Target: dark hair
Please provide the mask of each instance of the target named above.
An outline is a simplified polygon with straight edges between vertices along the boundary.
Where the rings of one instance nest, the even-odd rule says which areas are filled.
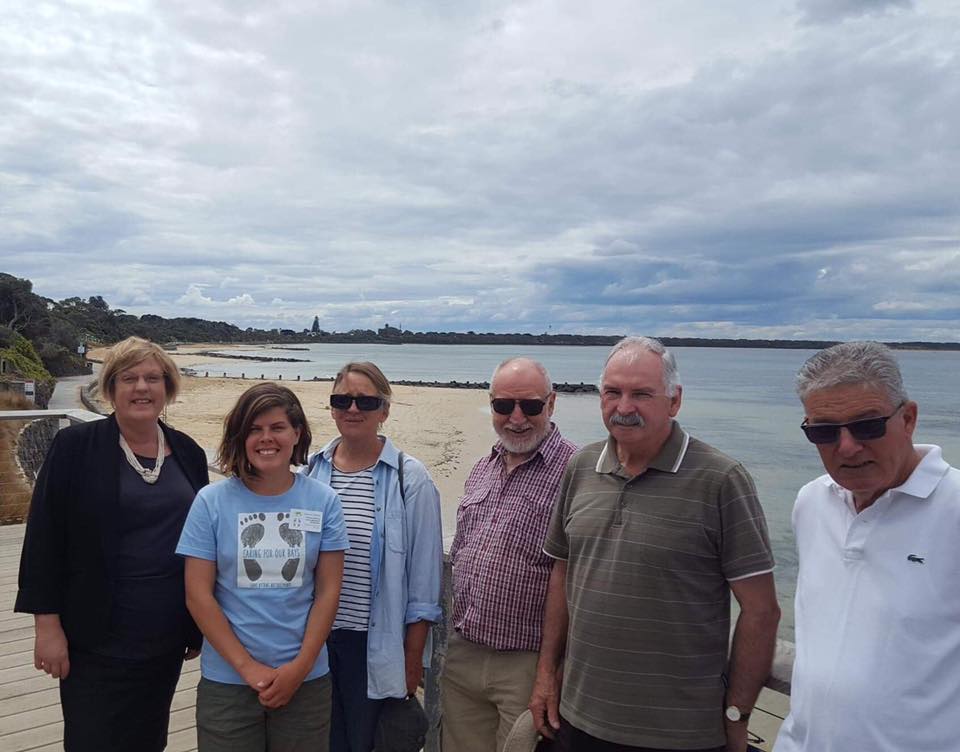
[[[312,436],[303,408],[296,394],[288,388],[269,382],[254,385],[242,393],[224,420],[223,433],[216,460],[223,473],[235,475],[244,481],[258,477],[256,469],[247,461],[245,443],[250,432],[253,421],[264,412],[277,407],[283,408],[293,428],[300,430],[300,437],[291,455],[291,463],[295,465],[306,464]]]

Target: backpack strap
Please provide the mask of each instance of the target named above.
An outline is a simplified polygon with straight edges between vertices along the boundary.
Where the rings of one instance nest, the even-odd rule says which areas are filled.
[[[398,480],[401,499],[405,507],[404,469],[403,469],[405,457],[404,453],[402,451],[398,453]]]

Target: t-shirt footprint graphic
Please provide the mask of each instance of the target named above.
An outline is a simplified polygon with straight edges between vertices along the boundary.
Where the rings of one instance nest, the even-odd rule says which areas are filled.
[[[254,548],[262,539],[265,533],[265,529],[262,523],[267,517],[264,513],[250,515],[240,520],[241,530],[240,538],[243,548]],[[256,582],[262,575],[262,568],[256,560],[244,558],[242,562],[247,576],[251,582]]]
[[[295,583],[303,554],[304,533],[289,527],[289,512],[267,513],[260,512],[241,515],[239,521],[240,532],[239,541],[241,547],[240,558],[246,578],[249,584],[260,582],[264,585],[273,586],[282,583]],[[284,564],[278,567],[272,564],[274,552],[280,555],[286,553]],[[286,548],[277,548],[281,542],[286,544]]]
[[[299,548],[303,542],[303,532],[291,529],[285,520],[289,519],[289,513],[278,513],[278,520],[282,522],[279,527],[279,533],[281,537],[289,546]],[[290,558],[286,561],[281,569],[281,575],[288,582],[292,581],[295,576],[299,566],[300,558]]]

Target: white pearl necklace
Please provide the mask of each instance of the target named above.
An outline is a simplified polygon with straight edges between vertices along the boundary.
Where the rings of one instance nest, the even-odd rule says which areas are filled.
[[[140,463],[121,432],[119,438],[119,444],[130,466],[140,475],[144,482],[151,484],[155,484],[158,480],[165,456],[165,449],[164,434],[158,422],[157,424],[157,434],[158,452],[155,464],[153,468],[144,468]]]

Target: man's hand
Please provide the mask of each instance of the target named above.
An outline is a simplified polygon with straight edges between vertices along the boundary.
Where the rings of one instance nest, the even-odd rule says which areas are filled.
[[[275,677],[269,687],[260,692],[259,701],[265,707],[273,709],[284,706],[291,700],[302,684],[309,670],[305,670],[294,661],[282,665],[275,669]]]
[[[732,722],[724,717],[726,737],[726,752],[747,752],[748,728],[748,723],[744,721],[736,722]]]
[[[553,739],[556,731],[560,728],[559,706],[560,688],[560,680],[559,673],[538,671],[528,706],[533,718],[534,724],[540,734],[549,739]]]
[[[58,614],[36,614],[35,619],[35,634],[34,665],[36,669],[44,671],[53,678],[60,679],[66,679],[69,674],[70,664],[67,640],[62,628]]]
[[[185,648],[184,659],[186,661],[192,660],[198,657],[201,653],[201,649],[191,648]]]
[[[567,563],[562,560],[555,560],[552,566],[544,610],[543,631],[535,681],[528,707],[531,712],[534,724],[540,734],[549,739],[555,739],[555,733],[560,727],[559,705],[562,677],[563,655],[568,625],[568,616],[565,591]]]

